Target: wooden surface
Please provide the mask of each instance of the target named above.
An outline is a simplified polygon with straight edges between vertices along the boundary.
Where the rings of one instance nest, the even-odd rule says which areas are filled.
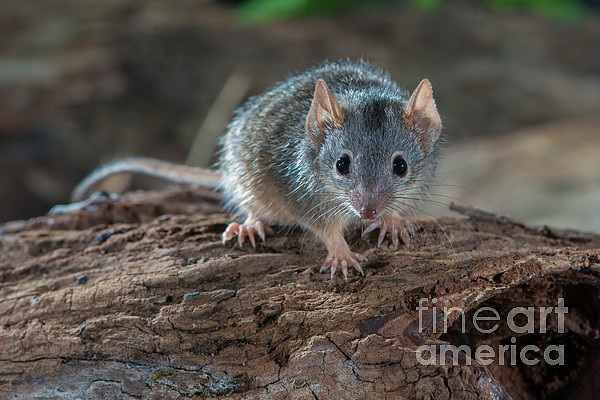
[[[351,248],[366,255],[365,278],[353,272],[348,281],[317,272],[326,254],[325,248],[308,235],[283,229],[255,249],[220,245],[220,235],[231,217],[221,211],[219,195],[200,189],[175,187],[160,192],[132,193],[116,199],[98,197],[80,209],[0,226],[0,398],[90,398],[161,399],[222,397],[231,398],[398,398],[423,399],[584,398],[594,392],[598,366],[600,235],[530,226],[473,209],[454,207],[466,217],[418,221],[419,230],[412,245],[394,250],[387,240],[380,249],[375,248],[377,231],[361,238],[359,229],[346,235]],[[493,307],[504,317],[513,306],[554,306],[561,296],[569,308],[563,333],[558,333],[554,317],[549,319],[547,332],[531,334],[518,335],[502,327],[491,334],[479,334],[470,323],[463,334],[458,319],[444,335],[440,317],[434,329],[431,313],[422,315],[423,327],[419,329],[418,299],[436,300],[438,306],[460,307],[468,313],[485,306]],[[528,343],[565,345],[566,366],[560,367],[493,364],[484,367],[462,356],[457,365],[422,365],[415,356],[420,345],[448,342],[456,345],[507,344],[515,336],[519,347]]]

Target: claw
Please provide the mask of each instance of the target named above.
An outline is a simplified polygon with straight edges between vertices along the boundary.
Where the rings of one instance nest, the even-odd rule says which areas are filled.
[[[380,247],[384,240],[387,233],[390,233],[392,243],[397,250],[401,238],[407,248],[410,244],[412,236],[414,236],[415,230],[414,225],[409,221],[397,216],[385,216],[380,220],[375,222],[368,226],[364,231],[368,233],[380,227],[380,232],[377,241],[377,247]]]
[[[222,235],[222,239],[223,245],[237,235],[238,239],[237,240],[239,246],[242,247],[247,236],[253,248],[256,248],[256,240],[255,235],[257,235],[261,238],[263,242],[266,240],[266,236],[265,232],[271,232],[271,229],[261,221],[248,218],[242,225],[235,222],[230,223]]]
[[[321,267],[319,272],[321,273],[327,268],[328,264],[332,262],[332,257],[328,257],[325,261]]]
[[[222,241],[223,245],[225,245],[227,241],[234,237],[239,228],[239,224],[233,222],[229,224],[229,225],[223,233],[222,236]]]
[[[338,264],[338,260],[337,259],[333,259],[331,267],[331,279],[333,279],[333,277],[337,269]]]
[[[352,252],[339,229],[332,228],[325,231],[322,237],[329,251],[327,258],[319,271],[324,272],[328,268],[330,268],[330,275],[332,279],[337,270],[340,269],[345,279],[348,280],[348,266],[351,265],[355,267],[357,271],[364,275],[362,268],[360,266],[359,262],[366,261],[366,258],[360,254]]]
[[[250,241],[253,248],[256,249],[256,241],[254,236],[254,232],[252,231],[248,231],[248,237]]]
[[[367,227],[364,232],[367,233],[368,233],[377,229],[381,227],[381,222],[382,221],[378,220]]]
[[[398,228],[397,230],[394,226],[391,234],[392,238],[392,241],[394,245],[395,249],[397,249],[399,243],[398,232]]]
[[[364,276],[364,272],[358,261],[364,262],[368,261],[366,257],[360,254],[356,253],[353,255],[355,255],[358,260],[359,261],[353,260],[351,261],[354,266],[361,275]]]
[[[347,260],[342,260],[341,262],[341,266],[342,272],[346,281],[348,280],[348,270],[347,266],[348,266]]]
[[[359,264],[355,262],[354,264],[353,262],[353,264],[360,274],[364,277],[365,275],[363,270]]]
[[[266,237],[264,228],[262,222],[258,221],[257,220],[256,229],[256,230],[259,236],[262,240],[264,242],[266,241]]]
[[[409,246],[411,241],[409,237],[413,235],[413,232],[409,233],[408,231],[402,231],[401,236],[403,241],[406,245],[407,247]]]
[[[241,249],[243,246],[244,238],[247,233],[247,231],[243,225],[242,224],[239,228],[238,235],[238,244]]]
[[[378,237],[378,243],[377,247],[379,248],[383,242],[384,241],[387,230],[387,225],[384,221],[383,223]]]
[[[319,272],[323,272],[328,268],[330,268],[330,276],[333,280],[334,273],[339,269],[341,270],[343,275],[346,281],[348,278],[348,266],[351,265],[362,275],[364,276],[364,272],[359,263],[362,262],[367,261],[367,258],[357,253],[352,253],[348,248],[348,252],[345,254],[339,254],[333,255],[330,251],[330,255],[325,261],[321,267]]]

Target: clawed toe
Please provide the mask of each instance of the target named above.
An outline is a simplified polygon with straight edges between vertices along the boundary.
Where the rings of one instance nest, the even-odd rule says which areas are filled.
[[[270,232],[271,228],[259,220],[248,220],[242,224],[239,224],[235,222],[230,223],[222,235],[222,239],[223,245],[237,235],[238,239],[238,244],[241,248],[247,236],[253,248],[256,248],[256,242],[255,235],[257,235],[261,238],[263,242],[266,240],[266,232]]]
[[[408,220],[398,217],[384,217],[381,219],[374,222],[365,229],[365,234],[379,228],[380,232],[378,236],[377,247],[380,247],[384,240],[387,233],[390,233],[391,239],[394,246],[397,250],[401,238],[406,247],[410,245],[411,240],[414,235],[415,231],[414,225]]]
[[[222,241],[223,245],[225,245],[227,241],[228,241],[234,237],[239,231],[239,224],[234,222],[233,222],[228,225],[228,226],[222,235]]]
[[[356,270],[364,276],[364,272],[359,262],[367,261],[366,257],[358,253],[353,253],[349,252],[348,254],[336,256],[331,255],[326,259],[324,263],[321,267],[320,272],[324,271],[328,268],[330,268],[330,275],[332,279],[338,268],[341,269],[343,275],[347,281],[348,275],[348,267],[350,263]]]

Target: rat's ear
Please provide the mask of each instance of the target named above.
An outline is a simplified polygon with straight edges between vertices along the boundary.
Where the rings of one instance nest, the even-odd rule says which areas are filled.
[[[307,117],[306,124],[306,131],[311,140],[320,148],[324,141],[329,130],[341,127],[344,121],[344,114],[343,109],[336,99],[331,91],[323,80],[319,79],[317,82],[310,110]]]
[[[423,79],[412,94],[405,108],[404,120],[406,127],[416,134],[420,146],[424,153],[428,153],[440,135],[442,126],[441,120],[437,110],[433,96],[431,85],[428,79]]]

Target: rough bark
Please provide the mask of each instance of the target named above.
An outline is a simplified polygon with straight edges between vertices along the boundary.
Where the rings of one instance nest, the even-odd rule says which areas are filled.
[[[467,218],[423,219],[412,246],[395,250],[387,243],[376,249],[377,232],[361,238],[359,230],[347,235],[351,248],[366,254],[365,277],[352,273],[348,281],[317,272],[326,254],[324,247],[302,232],[281,231],[254,248],[220,244],[220,235],[231,217],[221,211],[218,195],[201,189],[175,187],[162,192],[132,193],[119,199],[97,198],[81,208],[0,227],[0,398],[90,398],[161,399],[222,397],[233,398],[406,398],[415,399],[592,398],[598,368],[600,235],[535,227],[472,209],[455,207]],[[489,345],[511,344],[511,337],[517,337],[517,346],[559,344],[565,345],[565,366],[502,365],[497,361],[486,367],[463,355],[456,364],[448,357],[438,358],[435,366],[418,363],[415,352],[422,344]],[[563,334],[558,331],[556,313],[548,316],[547,333],[540,333],[540,319],[536,318],[536,333],[515,334],[502,323],[493,333],[480,334],[469,321],[475,311],[485,306],[494,307],[504,319],[512,307],[555,306],[561,296],[569,308]],[[460,313],[451,314],[449,331],[444,334],[441,307],[460,307],[467,312],[466,332],[462,333]],[[420,298],[428,298],[429,312],[421,315],[424,329],[420,329],[417,308]],[[434,297],[438,308],[435,327],[431,311]]]

